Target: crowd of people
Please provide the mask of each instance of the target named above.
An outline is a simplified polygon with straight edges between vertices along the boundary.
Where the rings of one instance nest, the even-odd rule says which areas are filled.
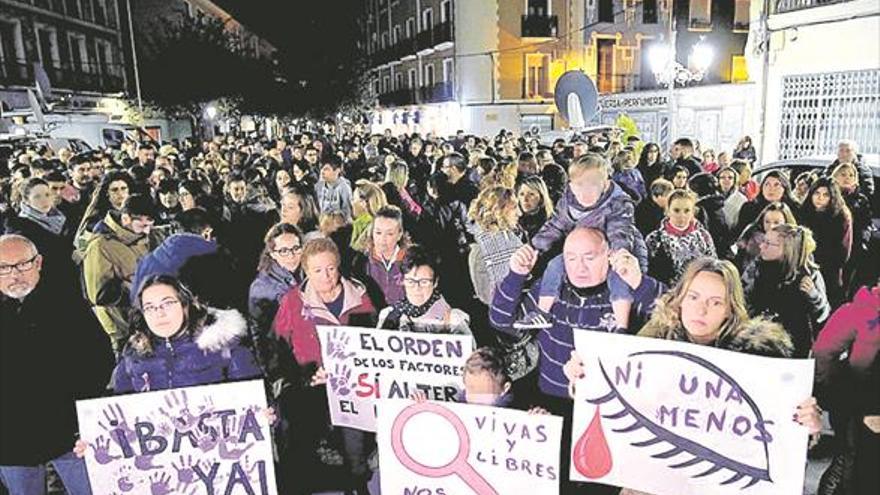
[[[561,480],[568,480],[573,388],[583,372],[572,334],[581,331],[614,332],[674,340],[767,356],[816,359],[815,398],[806,397],[793,416],[813,434],[820,432],[822,410],[829,411],[834,435],[817,443],[834,457],[818,488],[822,494],[876,493],[880,408],[878,252],[871,250],[873,177],[852,141],[840,142],[837,161],[793,178],[777,170],[753,180],[757,156],[748,136],[729,152],[703,149],[693,139],[679,138],[669,150],[611,132],[542,144],[540,136],[502,131],[493,137],[371,134],[358,125],[339,129],[326,123],[321,130],[269,140],[233,135],[165,144],[124,142],[120,148],[80,153],[27,147],[0,161],[0,294],[0,489],[14,495],[45,494],[48,466],[71,494],[91,494],[82,456],[88,446],[76,442],[75,400],[262,377],[273,408],[279,493],[310,493],[334,487],[363,495],[377,467],[373,434],[330,425],[317,324],[473,335],[478,347],[465,366],[463,401],[556,414],[565,418]],[[620,489],[562,481],[562,493],[616,493]]]

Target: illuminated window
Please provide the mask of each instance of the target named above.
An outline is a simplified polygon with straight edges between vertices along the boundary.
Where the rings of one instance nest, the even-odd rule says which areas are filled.
[[[750,0],[735,0],[734,26],[734,30],[741,31],[748,31],[750,20]]]
[[[693,29],[702,30],[711,29],[711,0],[691,0],[689,4],[689,27]]]
[[[735,83],[738,82],[746,82],[749,78],[747,62],[745,57],[740,55],[735,55],[732,57],[731,70],[731,81]]]
[[[548,76],[549,70],[549,55],[538,53],[526,54],[526,73],[525,98],[539,98],[548,94],[549,80]]]

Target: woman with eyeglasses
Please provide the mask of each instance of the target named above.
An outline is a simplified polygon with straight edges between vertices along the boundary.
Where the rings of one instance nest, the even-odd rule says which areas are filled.
[[[404,298],[380,311],[377,328],[434,333],[471,334],[469,326],[470,318],[467,313],[451,307],[439,291],[439,259],[425,248],[414,244],[409,248],[400,268],[404,275],[403,284],[405,294]]]
[[[260,257],[257,275],[249,288],[248,307],[249,314],[261,334],[268,332],[277,311],[280,300],[292,287],[296,286],[302,281],[301,264],[303,237],[302,232],[294,225],[287,223],[279,223],[272,227],[265,237],[265,246]]]
[[[830,309],[825,292],[825,283],[818,266],[812,259],[816,244],[810,230],[801,226],[782,224],[774,227],[766,233],[761,242],[759,257],[748,264],[743,272],[742,279],[744,292],[750,315],[766,317],[781,324],[791,338],[794,345],[793,357],[802,358],[808,357],[813,340],[830,313]]]

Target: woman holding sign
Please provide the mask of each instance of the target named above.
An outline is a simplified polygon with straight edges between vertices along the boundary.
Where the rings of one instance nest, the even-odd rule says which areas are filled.
[[[321,352],[316,325],[360,326],[373,327],[376,320],[376,313],[365,288],[360,282],[342,277],[339,270],[340,258],[338,247],[329,239],[319,238],[307,242],[303,248],[301,264],[306,277],[302,285],[293,287],[282,299],[273,326],[276,346],[269,364],[270,379],[281,378],[293,384],[278,398],[283,417],[291,423],[290,438],[285,438],[286,445],[280,449],[285,472],[294,478],[286,482],[307,493],[306,480],[313,480],[317,476],[305,477],[299,475],[316,467],[315,452],[329,422],[325,389],[321,386],[327,382],[327,375],[321,367]],[[371,434],[348,428],[340,428],[347,470],[353,485],[360,490],[366,490],[366,483],[371,474],[366,461],[373,441]]]
[[[760,319],[750,319],[746,309],[741,282],[737,269],[731,262],[705,257],[693,261],[675,286],[660,298],[650,320],[637,335],[641,336],[680,341],[770,357],[791,357],[793,350],[791,340],[780,325]],[[800,403],[794,415],[794,419],[814,434],[821,430],[821,413],[814,397]],[[575,351],[564,367],[565,375],[570,381],[569,390],[573,397],[575,382],[584,377],[584,363]],[[621,270],[639,270],[638,264],[633,262]],[[625,489],[620,493],[630,495],[640,493]]]

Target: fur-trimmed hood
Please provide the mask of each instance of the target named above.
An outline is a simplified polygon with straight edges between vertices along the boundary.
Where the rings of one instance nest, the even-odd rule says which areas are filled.
[[[197,348],[206,352],[218,352],[226,350],[233,346],[247,334],[247,322],[241,313],[233,309],[224,309],[208,308],[205,323],[192,336],[187,332],[183,332],[171,339],[172,342],[190,340],[195,343]],[[151,355],[155,346],[163,339],[137,331],[129,340],[129,346],[134,353],[142,356]]]
[[[780,324],[759,318],[747,320],[723,347],[728,350],[769,357],[791,357],[794,351],[794,347],[790,337]]]

